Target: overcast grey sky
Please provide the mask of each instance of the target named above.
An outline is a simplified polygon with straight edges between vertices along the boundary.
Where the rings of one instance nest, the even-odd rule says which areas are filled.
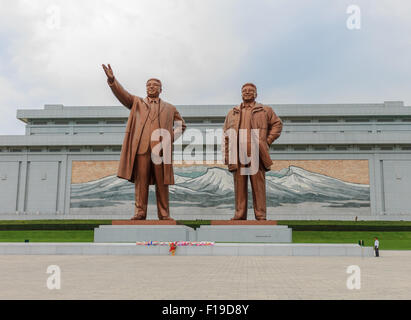
[[[16,117],[16,109],[43,108],[44,104],[60,103],[69,106],[100,105],[120,105],[109,89],[101,64],[110,63],[119,81],[133,94],[144,96],[146,78],[157,77],[163,81],[163,99],[174,104],[237,104],[240,100],[240,87],[245,82],[254,82],[258,88],[258,101],[266,103],[343,103],[382,102],[386,100],[404,100],[406,105],[411,105],[411,1],[399,0],[248,0],[77,0],[63,1],[41,0],[0,1],[0,134],[24,134],[24,127]],[[356,4],[361,10],[361,29],[351,30],[347,28],[347,7]]]

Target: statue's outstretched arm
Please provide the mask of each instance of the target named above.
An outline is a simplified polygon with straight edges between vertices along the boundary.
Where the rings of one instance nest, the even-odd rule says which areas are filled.
[[[102,66],[107,76],[107,80],[108,84],[116,97],[123,105],[129,109],[131,109],[135,97],[122,87],[115,77],[112,69],[109,63],[108,67],[103,64]]]

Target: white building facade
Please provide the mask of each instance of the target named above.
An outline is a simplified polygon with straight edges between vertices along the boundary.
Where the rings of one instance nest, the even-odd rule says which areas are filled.
[[[398,100],[376,104],[284,105],[270,105],[283,122],[282,136],[272,144],[270,153],[274,163],[271,171],[267,173],[267,218],[272,219],[332,219],[411,220],[411,109]],[[30,219],[51,218],[55,219],[128,218],[133,214],[134,189],[131,183],[117,178],[115,174],[129,111],[122,106],[104,107],[68,107],[61,105],[45,105],[43,109],[17,110],[17,118],[26,123],[26,135],[0,135],[0,219]],[[176,164],[176,185],[170,188],[171,216],[176,219],[229,219],[234,213],[234,199],[231,174],[219,163],[206,163],[201,161],[219,156],[221,138],[218,131],[213,131],[217,137],[206,140],[206,136],[194,138],[196,131],[204,133],[209,129],[221,130],[226,115],[232,105],[182,105],[177,107],[187,124],[187,132],[176,143],[174,158],[178,159],[191,142],[195,140],[196,162]],[[149,217],[156,218],[154,194],[150,193]],[[249,218],[253,217],[251,197],[249,203]]]

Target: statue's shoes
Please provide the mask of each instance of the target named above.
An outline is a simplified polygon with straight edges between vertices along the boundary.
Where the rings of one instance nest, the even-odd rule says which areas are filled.
[[[161,220],[166,220],[171,221],[175,221],[173,218],[169,217],[165,217],[160,219]]]
[[[146,217],[142,215],[137,215],[133,216],[130,220],[146,220]]]

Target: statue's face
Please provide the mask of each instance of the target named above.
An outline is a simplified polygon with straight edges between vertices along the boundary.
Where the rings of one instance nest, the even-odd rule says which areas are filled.
[[[244,102],[251,102],[255,101],[256,97],[257,97],[257,93],[255,88],[254,87],[250,85],[247,85],[242,88],[242,97]]]
[[[149,80],[146,85],[147,96],[151,98],[155,98],[158,97],[162,90],[161,89],[161,84],[157,81],[153,80]]]

